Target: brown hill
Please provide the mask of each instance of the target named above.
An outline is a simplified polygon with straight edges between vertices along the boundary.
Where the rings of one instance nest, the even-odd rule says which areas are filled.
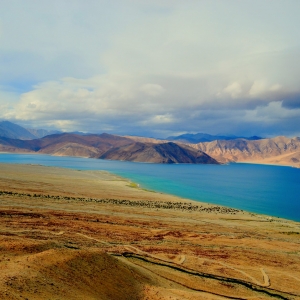
[[[88,250],[90,251],[64,248],[60,245],[53,243],[21,242],[11,241],[7,239],[6,241],[0,240],[3,247],[1,255],[10,255],[4,271],[0,277],[0,282],[6,281],[0,292],[1,299],[20,299],[20,293],[27,299],[96,299],[127,300],[140,299],[144,285],[151,283],[151,279],[141,274],[137,268],[130,266],[107,254],[100,250]],[[20,255],[21,250],[23,255]]]
[[[135,161],[142,162],[165,163],[183,163],[218,164],[218,162],[203,152],[195,150],[186,146],[183,147],[171,142],[158,144],[137,142],[132,144],[117,148],[111,149],[101,156],[101,158],[108,159],[118,160]]]
[[[17,139],[27,140],[36,138],[36,136],[26,129],[16,124],[12,123],[8,121],[0,121],[0,137],[4,137],[8,138]]]
[[[292,166],[300,167],[300,137],[290,138],[280,136],[275,138],[270,139],[252,140],[254,141],[240,139],[225,141],[226,140],[194,144],[188,144],[190,146],[203,151],[217,160],[221,162],[249,162],[273,164],[291,165]]]
[[[74,156],[87,157],[94,158],[99,156],[99,150],[94,147],[86,146],[81,144],[69,142],[62,142],[60,143],[54,144],[44,148],[39,151],[39,152],[47,154],[49,154],[57,156]]]
[[[111,148],[123,146],[133,142],[129,139],[104,133],[100,135],[89,135],[83,136],[75,134],[65,134],[53,135],[40,139],[40,149],[38,150],[40,153],[44,153],[62,156],[78,156],[99,158],[103,154]]]
[[[129,138],[112,135],[106,133],[99,135],[89,135],[83,136],[75,134],[60,134],[52,135],[39,139],[25,141],[0,137],[0,151],[13,152],[33,152],[42,153],[60,156],[76,156],[129,161],[164,163],[190,163],[213,164],[217,164],[218,162],[199,150],[190,147],[186,145],[178,145],[172,142],[166,143],[157,143],[157,144],[141,142],[136,142]]]

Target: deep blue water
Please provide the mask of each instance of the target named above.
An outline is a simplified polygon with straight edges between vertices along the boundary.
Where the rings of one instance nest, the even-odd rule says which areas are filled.
[[[288,167],[250,164],[206,165],[174,164],[174,165],[139,163],[70,157],[58,157],[46,155],[28,154],[0,154],[0,162],[8,163],[39,164],[47,166],[55,166],[83,170],[106,170],[129,179],[141,185],[142,187],[199,201],[223,205],[258,213],[300,221],[300,169]]]

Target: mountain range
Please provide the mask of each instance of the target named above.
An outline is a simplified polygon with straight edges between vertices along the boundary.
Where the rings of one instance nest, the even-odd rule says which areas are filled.
[[[255,140],[259,140],[263,138],[258,136],[246,137],[230,135],[212,135],[204,133],[198,133],[196,134],[185,134],[177,136],[171,136],[166,139],[166,140],[175,141],[186,143],[194,143],[194,144],[202,142],[209,142],[217,140],[233,140],[238,139]]]
[[[236,162],[244,162],[264,164],[286,165],[300,168],[300,137],[289,138],[283,136],[279,136],[274,138],[270,138],[253,140],[248,140],[243,138],[239,138],[230,140],[215,140],[210,142],[190,143],[176,141],[173,141],[179,145],[187,145],[192,148],[202,151],[221,163]],[[151,138],[147,138],[131,136],[126,137],[138,142],[158,143],[167,142],[167,140],[164,141]]]
[[[51,134],[51,131],[41,130],[26,129],[16,124],[6,121],[0,122],[0,152],[31,153],[42,153],[59,156],[76,156],[116,160],[143,162],[164,163],[179,163],[212,164],[235,162],[242,162],[285,165],[300,167],[300,137],[290,138],[281,136],[273,138],[265,139],[259,137],[243,138],[235,138],[227,136],[214,136],[202,133],[172,137],[175,141],[163,140],[153,138],[129,136],[120,136],[103,133],[104,134],[84,134],[80,132],[72,133],[63,133]],[[195,143],[197,139],[213,139],[212,141]],[[218,137],[223,139],[213,140]],[[192,138],[193,142],[187,142],[191,140]]]
[[[268,139],[255,140],[251,141],[243,139],[215,141],[195,144],[187,144],[191,147],[203,151],[220,162],[222,163],[231,162],[245,162],[269,164],[283,165],[287,165],[296,167],[300,167],[300,137],[290,138],[282,136],[277,137]]]
[[[46,136],[40,139],[28,140],[11,139],[4,137],[0,137],[0,151],[5,152],[30,153],[41,153],[59,156],[77,156],[93,158],[132,161],[141,162],[166,163],[184,163],[219,164],[216,160],[199,150],[186,145],[179,145],[173,142],[161,143],[145,143],[137,142],[127,138],[103,133],[100,135],[81,135],[66,133]]]
[[[52,134],[61,133],[58,131],[52,131],[41,129],[27,129],[14,123],[7,121],[1,121],[0,124],[0,137],[4,137],[14,139],[28,140],[32,139],[41,138],[48,135]]]

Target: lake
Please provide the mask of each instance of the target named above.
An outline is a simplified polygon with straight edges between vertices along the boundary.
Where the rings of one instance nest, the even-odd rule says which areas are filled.
[[[72,157],[57,157],[48,155],[28,154],[13,154],[1,153],[0,162],[7,163],[37,164],[84,170],[105,170],[127,178],[139,184],[144,188],[176,195],[182,197],[204,202],[217,204],[262,214],[300,221],[300,169],[288,167],[237,163],[225,165],[162,164],[142,163],[104,160]]]

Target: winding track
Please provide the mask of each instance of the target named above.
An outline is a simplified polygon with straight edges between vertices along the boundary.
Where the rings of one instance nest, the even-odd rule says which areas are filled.
[[[216,263],[225,267],[233,270],[238,272],[243,275],[252,280],[252,282],[263,287],[269,287],[270,285],[270,281],[269,276],[268,276],[263,268],[259,268],[262,273],[264,282],[262,283],[257,280],[257,279],[245,272],[230,265],[222,262],[210,259],[205,258],[204,261],[209,261],[215,263]]]
[[[130,253],[123,253],[123,257],[127,258],[131,258],[162,267],[164,267],[178,271],[186,274],[204,278],[214,280],[225,283],[230,284],[238,285],[244,288],[249,289],[255,292],[271,298],[291,300],[299,296],[294,294],[290,293],[281,292],[273,289],[268,288],[242,280],[215,275],[207,273],[197,272],[169,262],[164,262],[160,260],[153,261],[154,258],[146,257],[136,254]],[[185,285],[175,280],[165,277],[158,273],[154,272],[143,265],[142,267],[152,272],[161,277],[174,282],[194,291],[204,292],[208,292],[208,291],[193,288],[187,285]],[[249,299],[247,298],[235,297],[231,297],[226,295],[209,292],[214,295],[223,297],[229,299]],[[120,254],[113,254],[120,257]],[[141,266],[140,263],[136,265]]]
[[[263,268],[260,269],[263,275],[263,283],[258,282],[255,278],[245,272],[244,272],[226,264],[219,262],[220,264],[235,270],[252,280],[254,284],[244,280],[215,275],[208,273],[199,272],[186,268],[181,265],[186,259],[185,255],[182,255],[178,263],[174,263],[174,260],[169,261],[161,258],[155,255],[153,255],[131,245],[123,245],[125,249],[129,251],[122,254],[111,253],[111,255],[117,256],[121,256],[125,258],[131,258],[158,266],[175,270],[186,274],[213,280],[229,284],[239,285],[244,288],[250,289],[254,292],[262,294],[265,296],[273,297],[279,299],[291,300],[298,296],[290,293],[285,293],[269,288],[270,284],[270,279]],[[193,288],[177,281],[166,277],[148,268],[143,265],[137,264],[131,261],[131,263],[135,264],[163,278],[173,282],[191,290],[210,294],[228,299],[247,299],[249,298],[231,297],[226,295]],[[116,246],[106,242],[80,233],[75,233],[78,235],[104,244],[108,246]]]

